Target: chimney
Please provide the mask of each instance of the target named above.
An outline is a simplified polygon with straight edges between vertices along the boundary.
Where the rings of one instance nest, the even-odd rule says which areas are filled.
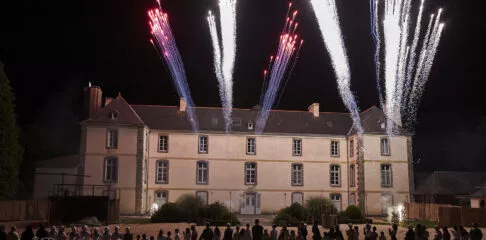
[[[183,112],[187,110],[186,109],[187,104],[185,98],[180,98],[180,104],[179,111]]]
[[[90,84],[89,86],[84,88],[84,119],[88,119],[93,116],[96,112],[100,110],[102,105],[102,91],[100,87],[99,86],[95,86]]]
[[[105,102],[104,106],[106,106],[110,103],[112,103],[110,102],[114,99],[110,97],[105,97]]]
[[[319,116],[319,103],[314,103],[312,104],[308,107],[308,111],[314,114],[312,115],[316,118],[320,117]]]

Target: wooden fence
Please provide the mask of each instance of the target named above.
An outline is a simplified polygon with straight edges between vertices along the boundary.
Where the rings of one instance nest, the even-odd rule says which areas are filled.
[[[422,220],[426,220],[438,222],[441,225],[448,226],[457,225],[470,226],[474,222],[480,223],[480,226],[486,226],[486,209],[472,208],[465,208],[457,206],[440,204],[422,203],[405,203],[405,208],[406,218],[411,219]]]
[[[439,204],[425,203],[416,203],[413,202],[409,203],[404,203],[406,216],[409,219],[426,220],[439,222],[439,208],[443,207],[447,207],[454,208],[454,206],[450,205]]]
[[[0,201],[0,221],[11,221],[34,220],[42,220],[47,219],[49,207],[49,200],[45,199],[40,200],[36,200],[16,201]]]

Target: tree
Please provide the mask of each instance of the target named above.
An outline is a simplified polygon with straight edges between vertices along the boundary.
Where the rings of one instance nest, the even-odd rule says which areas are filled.
[[[0,200],[15,198],[18,186],[19,178],[19,170],[22,159],[22,154],[23,150],[19,142],[19,129],[16,123],[16,120],[14,112],[14,95],[10,86],[10,84],[3,69],[3,65],[0,61]]]

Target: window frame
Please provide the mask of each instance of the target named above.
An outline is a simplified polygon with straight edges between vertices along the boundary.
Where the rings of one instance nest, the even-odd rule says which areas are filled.
[[[118,181],[119,160],[118,157],[112,156],[108,156],[104,158],[103,175],[103,182],[106,183],[117,183]],[[108,161],[111,161],[112,159],[115,163],[116,169],[115,168],[116,173],[116,177],[117,178],[113,179],[113,164],[108,164]],[[107,179],[108,173],[108,166],[111,165],[112,169],[111,175],[110,179]]]
[[[352,205],[357,206],[357,197],[356,199],[357,194],[355,192],[351,192],[349,195],[348,200],[348,205]],[[352,201],[353,200],[355,201]]]
[[[339,198],[339,206],[341,207],[337,208],[336,206],[338,212],[341,211],[342,211],[343,207],[342,200],[343,202],[342,194],[340,193],[330,193],[329,196],[330,199],[332,204],[334,205],[335,200],[333,200],[333,197],[338,196]]]
[[[292,141],[292,156],[302,156],[303,154],[303,142],[301,138],[293,138]],[[296,153],[297,148],[296,150],[296,144],[294,144],[298,141],[299,143],[299,151],[300,152]]]
[[[386,215],[388,210],[383,208],[384,206],[384,201],[383,201],[386,196],[389,196],[391,200],[389,206],[393,206],[394,204],[394,197],[393,193],[389,192],[384,192],[380,194],[380,203],[381,213],[382,215]]]
[[[393,177],[392,164],[388,163],[383,163],[381,164],[380,165],[380,184],[382,188],[392,188],[393,186]],[[388,169],[389,175],[389,184],[384,183],[383,181],[384,177],[383,179],[384,170],[383,167],[385,167],[387,166],[390,168]]]
[[[354,163],[349,165],[349,172],[350,184],[349,182],[350,187],[355,187],[356,181],[356,166]]]
[[[302,163],[292,163],[291,166],[291,186],[304,186],[304,168]],[[297,171],[300,171],[300,177],[301,175],[300,183],[293,182],[296,175]],[[296,166],[300,166],[302,168],[299,170],[294,170],[295,165]]]
[[[199,198],[198,193],[205,193],[206,195],[205,205],[208,205],[209,203],[209,193],[208,191],[204,191],[198,190],[195,192],[195,195],[197,198],[198,196]],[[203,200],[204,203],[204,199],[200,199]]]
[[[354,144],[354,139],[350,139],[349,142],[349,153],[350,157],[354,157],[355,153],[354,155],[355,150],[354,152],[355,149]]]
[[[209,183],[209,162],[204,160],[200,160],[196,162],[196,184],[199,185],[208,185]],[[199,170],[199,163],[206,164],[206,181],[199,181],[199,175],[200,177]]]
[[[165,193],[166,195],[166,203],[170,202],[169,201],[169,191],[167,190],[154,190],[153,201],[153,203],[156,203],[156,197],[157,193]],[[161,207],[160,205],[159,208]]]
[[[341,177],[341,166],[338,164],[331,164],[329,168],[330,186],[333,187],[341,187],[342,180]],[[338,183],[337,184],[333,184],[333,171],[334,173],[333,167],[337,167],[337,179]]]
[[[391,148],[390,139],[387,137],[381,137],[380,140],[380,150],[381,156],[391,156]],[[384,149],[383,146],[383,140],[386,140],[386,147],[388,151],[386,154],[383,150]]]
[[[258,166],[257,162],[248,161],[250,162],[244,162],[244,181],[245,185],[257,185],[258,175]],[[254,164],[254,170],[253,168],[254,174],[254,181],[252,182],[248,182],[247,173],[247,164]]]
[[[169,175],[170,165],[169,160],[165,159],[160,159],[156,161],[155,172],[156,170],[155,177],[155,184],[168,184],[169,182]],[[167,180],[165,181],[163,181],[163,175],[161,177],[162,180],[159,181],[159,163],[166,163],[165,169],[166,167]],[[164,171],[162,169],[162,175],[163,173],[164,175]],[[163,169],[164,167],[165,166],[160,167]]]
[[[106,149],[117,149],[118,147],[118,141],[119,133],[118,129],[116,129],[108,128],[106,132]],[[115,133],[115,137],[114,141],[115,143],[113,145],[109,145],[110,141],[110,133],[113,132]]]
[[[303,192],[295,191],[297,192],[292,192],[291,195],[291,204],[293,204],[296,202],[294,201],[295,199],[294,195],[296,194],[300,194],[302,198],[302,203],[298,203],[301,204],[303,207],[304,202],[305,204],[304,199],[304,194]]]
[[[166,134],[159,134],[158,137],[158,146],[157,151],[161,153],[168,153],[169,149],[169,136]],[[164,137],[165,137],[165,150],[161,150],[161,138]]]
[[[256,153],[256,137],[247,137],[246,140],[246,155],[256,155],[257,151]],[[249,146],[250,142],[250,139],[254,140],[253,141],[253,152],[249,152],[250,144]]]
[[[201,154],[208,154],[209,150],[209,140],[208,135],[198,135],[198,153]],[[201,139],[204,138],[205,140],[205,145],[206,151],[201,151]]]
[[[330,145],[330,156],[335,158],[339,158],[340,156],[340,141],[338,140],[331,140]],[[335,154],[333,154],[333,143],[336,143],[337,145],[337,153]]]

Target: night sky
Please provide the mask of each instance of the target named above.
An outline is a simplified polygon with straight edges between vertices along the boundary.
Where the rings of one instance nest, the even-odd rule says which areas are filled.
[[[178,97],[170,82],[169,75],[150,43],[150,34],[146,12],[157,4],[150,0],[93,0],[75,1],[55,0],[43,1],[24,0],[20,1],[2,1],[0,8],[0,56],[15,93],[19,124],[23,130],[35,128],[40,132],[49,133],[52,129],[62,133],[38,134],[44,148],[52,148],[51,155],[66,154],[78,150],[79,122],[79,98],[88,81],[101,86],[106,96],[116,96],[119,91],[130,104],[146,104],[178,105]],[[428,20],[428,15],[440,7],[444,8],[442,20],[446,23],[439,49],[420,108],[414,144],[414,157],[418,171],[445,170],[486,170],[486,110],[484,96],[484,76],[480,76],[480,66],[485,67],[482,55],[486,52],[481,43],[485,43],[486,25],[480,18],[483,14],[477,0],[426,0],[423,26]],[[237,0],[237,54],[234,76],[234,107],[249,108],[258,103],[264,68],[268,65],[268,57],[275,53],[288,2],[283,0]],[[217,82],[213,71],[211,43],[206,19],[208,9],[218,13],[217,0],[161,0],[163,9],[168,12],[170,21],[185,67],[194,103],[199,106],[220,106]],[[295,4],[298,11],[299,35],[305,40],[299,59],[286,88],[278,109],[305,110],[312,102],[320,102],[322,111],[346,111],[339,97],[330,58],[324,47],[309,0],[295,0]],[[368,0],[338,0],[338,10],[352,73],[352,89],[356,94],[359,106],[363,110],[378,104],[373,56],[373,44],[370,33]],[[416,5],[420,0],[412,0]]]

